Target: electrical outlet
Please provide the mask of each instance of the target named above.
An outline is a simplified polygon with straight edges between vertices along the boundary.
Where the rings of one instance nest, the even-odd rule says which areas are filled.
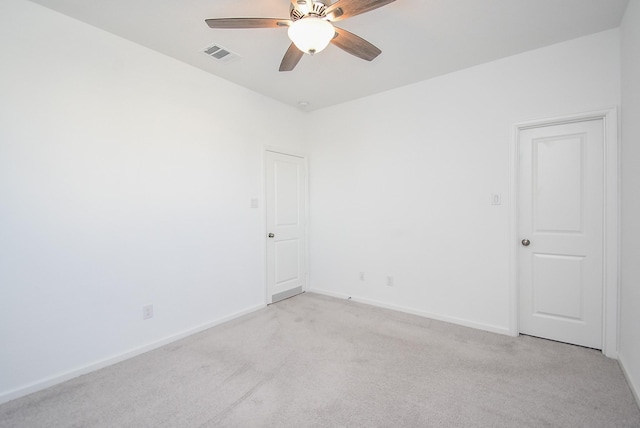
[[[393,287],[394,283],[394,279],[393,276],[387,276],[386,285],[390,287]]]
[[[143,306],[143,320],[149,319],[153,317],[153,305],[151,304],[149,305],[147,305]]]
[[[359,272],[359,279],[360,281],[364,281],[365,279],[365,273],[363,272]]]

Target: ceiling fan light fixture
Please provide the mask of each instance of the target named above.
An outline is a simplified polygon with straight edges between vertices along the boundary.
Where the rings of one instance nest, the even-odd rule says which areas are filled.
[[[288,36],[300,51],[313,55],[325,49],[335,35],[335,30],[333,26],[329,21],[313,16],[307,16],[292,23],[288,30]]]

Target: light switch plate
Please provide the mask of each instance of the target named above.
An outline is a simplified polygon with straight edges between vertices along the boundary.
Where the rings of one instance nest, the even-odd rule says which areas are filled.
[[[491,204],[494,205],[501,205],[501,194],[499,193],[492,193],[491,196]]]

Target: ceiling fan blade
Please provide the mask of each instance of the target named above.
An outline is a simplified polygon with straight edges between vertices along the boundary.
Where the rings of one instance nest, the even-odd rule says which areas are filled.
[[[377,57],[382,51],[371,43],[348,31],[335,26],[336,36],[332,39],[331,43],[351,54],[364,60],[371,61]]]
[[[216,19],[206,19],[205,21],[210,28],[221,29],[240,29],[263,28],[275,28],[288,27],[291,23],[291,21],[287,19],[265,18],[218,18]]]
[[[294,43],[291,43],[283,58],[280,66],[279,71],[292,71],[296,66],[304,54],[304,53],[297,48]]]
[[[391,3],[396,0],[338,0],[337,2],[329,6],[326,10],[326,14],[331,21],[338,21],[370,11]]]

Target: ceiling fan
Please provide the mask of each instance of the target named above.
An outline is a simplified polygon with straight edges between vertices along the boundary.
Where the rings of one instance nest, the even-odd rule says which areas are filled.
[[[210,28],[221,29],[288,28],[288,33],[292,42],[285,54],[280,65],[279,71],[292,71],[305,53],[312,55],[322,50],[330,43],[359,58],[370,61],[376,58],[381,52],[375,45],[348,31],[334,26],[332,23],[370,11],[391,3],[396,0],[338,0],[334,3],[330,0],[291,0],[290,11],[290,19],[264,18],[222,18],[206,19],[205,21]]]

